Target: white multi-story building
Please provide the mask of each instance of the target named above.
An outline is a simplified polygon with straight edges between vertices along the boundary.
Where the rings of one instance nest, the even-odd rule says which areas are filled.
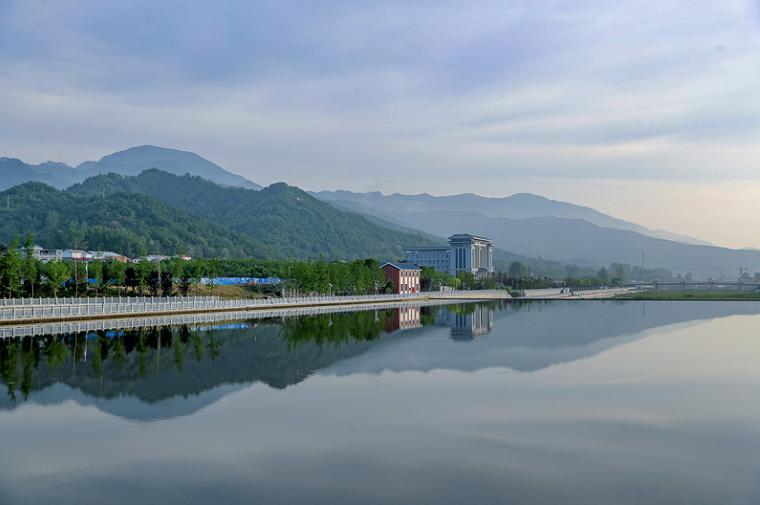
[[[448,238],[449,247],[425,247],[406,250],[406,262],[414,264],[420,267],[431,267],[454,276],[460,272],[470,272],[479,278],[487,277],[493,274],[493,242],[489,239],[468,234],[454,234]]]

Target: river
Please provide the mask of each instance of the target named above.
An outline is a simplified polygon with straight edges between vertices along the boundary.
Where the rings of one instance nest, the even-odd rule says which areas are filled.
[[[755,504],[760,497],[760,302],[549,301],[471,303],[173,327],[160,327],[0,340],[0,504],[305,504],[465,504]]]

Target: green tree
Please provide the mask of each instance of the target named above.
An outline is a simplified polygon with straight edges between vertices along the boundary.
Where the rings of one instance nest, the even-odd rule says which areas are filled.
[[[27,296],[34,297],[35,295],[35,287],[38,283],[39,272],[38,263],[34,256],[34,242],[31,234],[27,234],[25,240],[24,251],[25,253],[22,268],[22,273],[24,281],[24,291]]]
[[[174,279],[173,272],[169,271],[161,272],[161,278],[160,280],[162,296],[168,297],[172,296],[174,288]]]
[[[147,282],[147,286],[151,296],[158,296],[161,285],[159,274],[157,270],[151,270],[148,275]]]
[[[71,269],[69,265],[61,261],[51,261],[44,265],[44,272],[47,282],[48,290],[52,293],[54,297],[57,297],[58,290],[63,284],[66,281],[70,278],[71,273]]]
[[[460,271],[456,276],[461,282],[461,287],[464,289],[474,289],[476,286],[476,278],[472,272],[464,271]]]
[[[131,289],[134,295],[139,284],[138,274],[135,266],[130,266],[126,268],[125,273],[124,285]]]
[[[5,253],[0,260],[0,287],[5,296],[11,298],[21,296],[22,284],[21,285],[22,269],[22,262],[18,252],[19,243],[16,237],[9,245]]]

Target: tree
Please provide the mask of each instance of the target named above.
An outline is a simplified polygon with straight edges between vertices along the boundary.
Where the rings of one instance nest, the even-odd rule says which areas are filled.
[[[461,287],[464,289],[473,289],[476,284],[476,279],[473,272],[463,271],[458,272],[456,277],[461,281]]]
[[[597,274],[597,277],[602,284],[607,283],[609,279],[609,274],[606,268],[602,267],[603,268],[600,268]]]
[[[166,271],[161,273],[161,277],[160,282],[162,294],[164,297],[172,296],[174,287],[173,274],[171,271]]]
[[[21,296],[21,277],[22,263],[18,253],[18,240],[16,237],[9,245],[4,256],[0,260],[0,287],[4,296],[11,298]]]
[[[526,264],[520,261],[515,261],[510,263],[508,271],[509,275],[512,279],[521,280],[528,276],[528,268]]]
[[[148,275],[146,283],[151,296],[158,296],[161,285],[159,274],[156,270],[151,270]]]
[[[211,288],[211,294],[214,295],[214,289],[216,284],[217,278],[221,273],[221,264],[219,260],[214,258],[209,260],[206,267],[209,280],[209,284]]]
[[[34,257],[34,243],[31,234],[26,234],[24,249],[25,251],[25,255],[22,268],[22,273],[24,281],[24,288],[25,294],[34,298],[35,286],[38,282],[38,268],[37,261]]]
[[[65,281],[69,280],[71,274],[71,270],[69,265],[61,261],[51,261],[44,265],[44,273],[47,280],[48,289],[52,291],[53,296],[57,298],[57,290],[62,286]]]
[[[137,272],[134,266],[130,266],[126,268],[125,273],[124,285],[127,287],[132,288],[132,293],[134,294],[137,287],[139,283]]]
[[[110,273],[109,282],[113,282],[117,287],[117,293],[118,293],[119,287],[125,285],[125,280],[127,265],[121,262],[111,260],[110,265]]]

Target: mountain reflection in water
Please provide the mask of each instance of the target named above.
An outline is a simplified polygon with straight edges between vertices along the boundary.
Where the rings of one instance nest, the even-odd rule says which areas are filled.
[[[588,357],[642,335],[647,328],[738,314],[760,314],[760,306],[741,302],[716,304],[665,302],[607,302],[583,303],[477,303],[447,306],[411,307],[204,326],[151,327],[128,330],[1,340],[0,345],[0,378],[6,390],[0,401],[0,409],[13,409],[26,402],[53,404],[70,399],[128,419],[153,420],[190,414],[251,383],[261,382],[272,388],[284,388],[300,382],[314,373],[339,376],[361,373],[445,369],[469,372],[491,367],[509,368],[518,371],[535,371],[555,364]]]

